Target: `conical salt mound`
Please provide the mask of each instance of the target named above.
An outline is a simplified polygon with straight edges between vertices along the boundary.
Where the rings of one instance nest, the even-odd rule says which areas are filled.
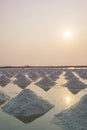
[[[23,89],[27,87],[31,82],[26,76],[22,75],[21,75],[17,77],[17,81],[16,79],[13,83],[17,85]]]
[[[7,85],[10,81],[10,80],[7,76],[3,75],[1,75],[0,78],[0,85],[3,87]]]
[[[70,80],[74,78],[76,78],[74,74],[73,74],[71,70],[67,70],[64,76],[65,76],[65,79]]]
[[[66,87],[74,94],[76,94],[83,89],[87,88],[87,85],[81,82],[81,80],[80,82],[78,78],[73,78],[70,80],[65,84],[64,83],[64,87]]]
[[[6,102],[10,97],[5,94],[1,91],[0,92],[0,105]]]
[[[73,106],[57,115],[56,116],[55,123],[58,124],[62,124],[60,125],[64,126],[65,130],[87,130],[87,94],[84,96],[83,96],[79,102]]]
[[[40,80],[40,81],[35,84],[40,87],[46,91],[47,91],[51,88],[57,83],[53,81],[47,77],[44,78]]]
[[[59,77],[59,76],[52,72],[49,76],[49,77],[52,81],[56,81]]]
[[[53,108],[53,105],[49,103],[49,102],[45,100],[40,97],[39,97],[32,91],[28,89],[24,89],[23,91],[19,93],[20,94],[11,100],[4,106],[2,108],[4,111],[16,117],[26,123],[30,122],[31,117],[35,118],[41,115],[42,115],[47,112],[52,108]]]
[[[33,81],[35,81],[40,78],[40,77],[37,72],[34,72],[32,71],[28,73],[29,78]]]
[[[75,71],[81,78],[86,79],[87,79],[87,69],[76,69]]]

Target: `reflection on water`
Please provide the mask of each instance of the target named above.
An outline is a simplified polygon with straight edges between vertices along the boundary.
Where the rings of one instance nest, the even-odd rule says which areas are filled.
[[[68,95],[66,98],[66,103],[69,104],[70,104],[71,100],[71,99]]]
[[[28,117],[20,116],[16,116],[16,118],[20,120],[24,123],[29,123],[42,116],[44,114],[39,114],[37,115],[30,116]]]
[[[67,129],[68,130],[87,130],[87,92],[80,100],[79,102],[67,109],[62,112],[55,115],[55,121],[53,121],[57,124],[61,124],[59,125],[64,126],[65,130]]]
[[[4,101],[0,101],[0,105],[4,104],[6,102]]]

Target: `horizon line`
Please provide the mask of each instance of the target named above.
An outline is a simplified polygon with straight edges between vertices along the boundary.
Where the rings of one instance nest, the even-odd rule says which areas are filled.
[[[13,65],[9,66],[11,65],[7,66],[8,65],[4,66],[0,66],[0,68],[62,68],[75,67],[87,67],[87,65],[27,65],[21,66],[23,65],[19,65],[15,66],[17,65]]]

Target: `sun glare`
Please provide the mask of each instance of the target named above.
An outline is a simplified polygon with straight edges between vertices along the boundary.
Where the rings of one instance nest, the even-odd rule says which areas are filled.
[[[72,99],[68,96],[67,95],[66,100],[67,104],[70,104],[71,100]]]
[[[67,30],[67,31],[64,32],[64,37],[67,38],[71,38],[72,36],[72,31]]]

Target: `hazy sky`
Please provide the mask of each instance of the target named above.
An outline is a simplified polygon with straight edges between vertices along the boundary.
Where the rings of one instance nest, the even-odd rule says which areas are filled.
[[[87,0],[0,0],[0,66],[5,65],[87,65]],[[66,30],[70,30],[72,34],[72,38],[67,38],[63,35]]]

